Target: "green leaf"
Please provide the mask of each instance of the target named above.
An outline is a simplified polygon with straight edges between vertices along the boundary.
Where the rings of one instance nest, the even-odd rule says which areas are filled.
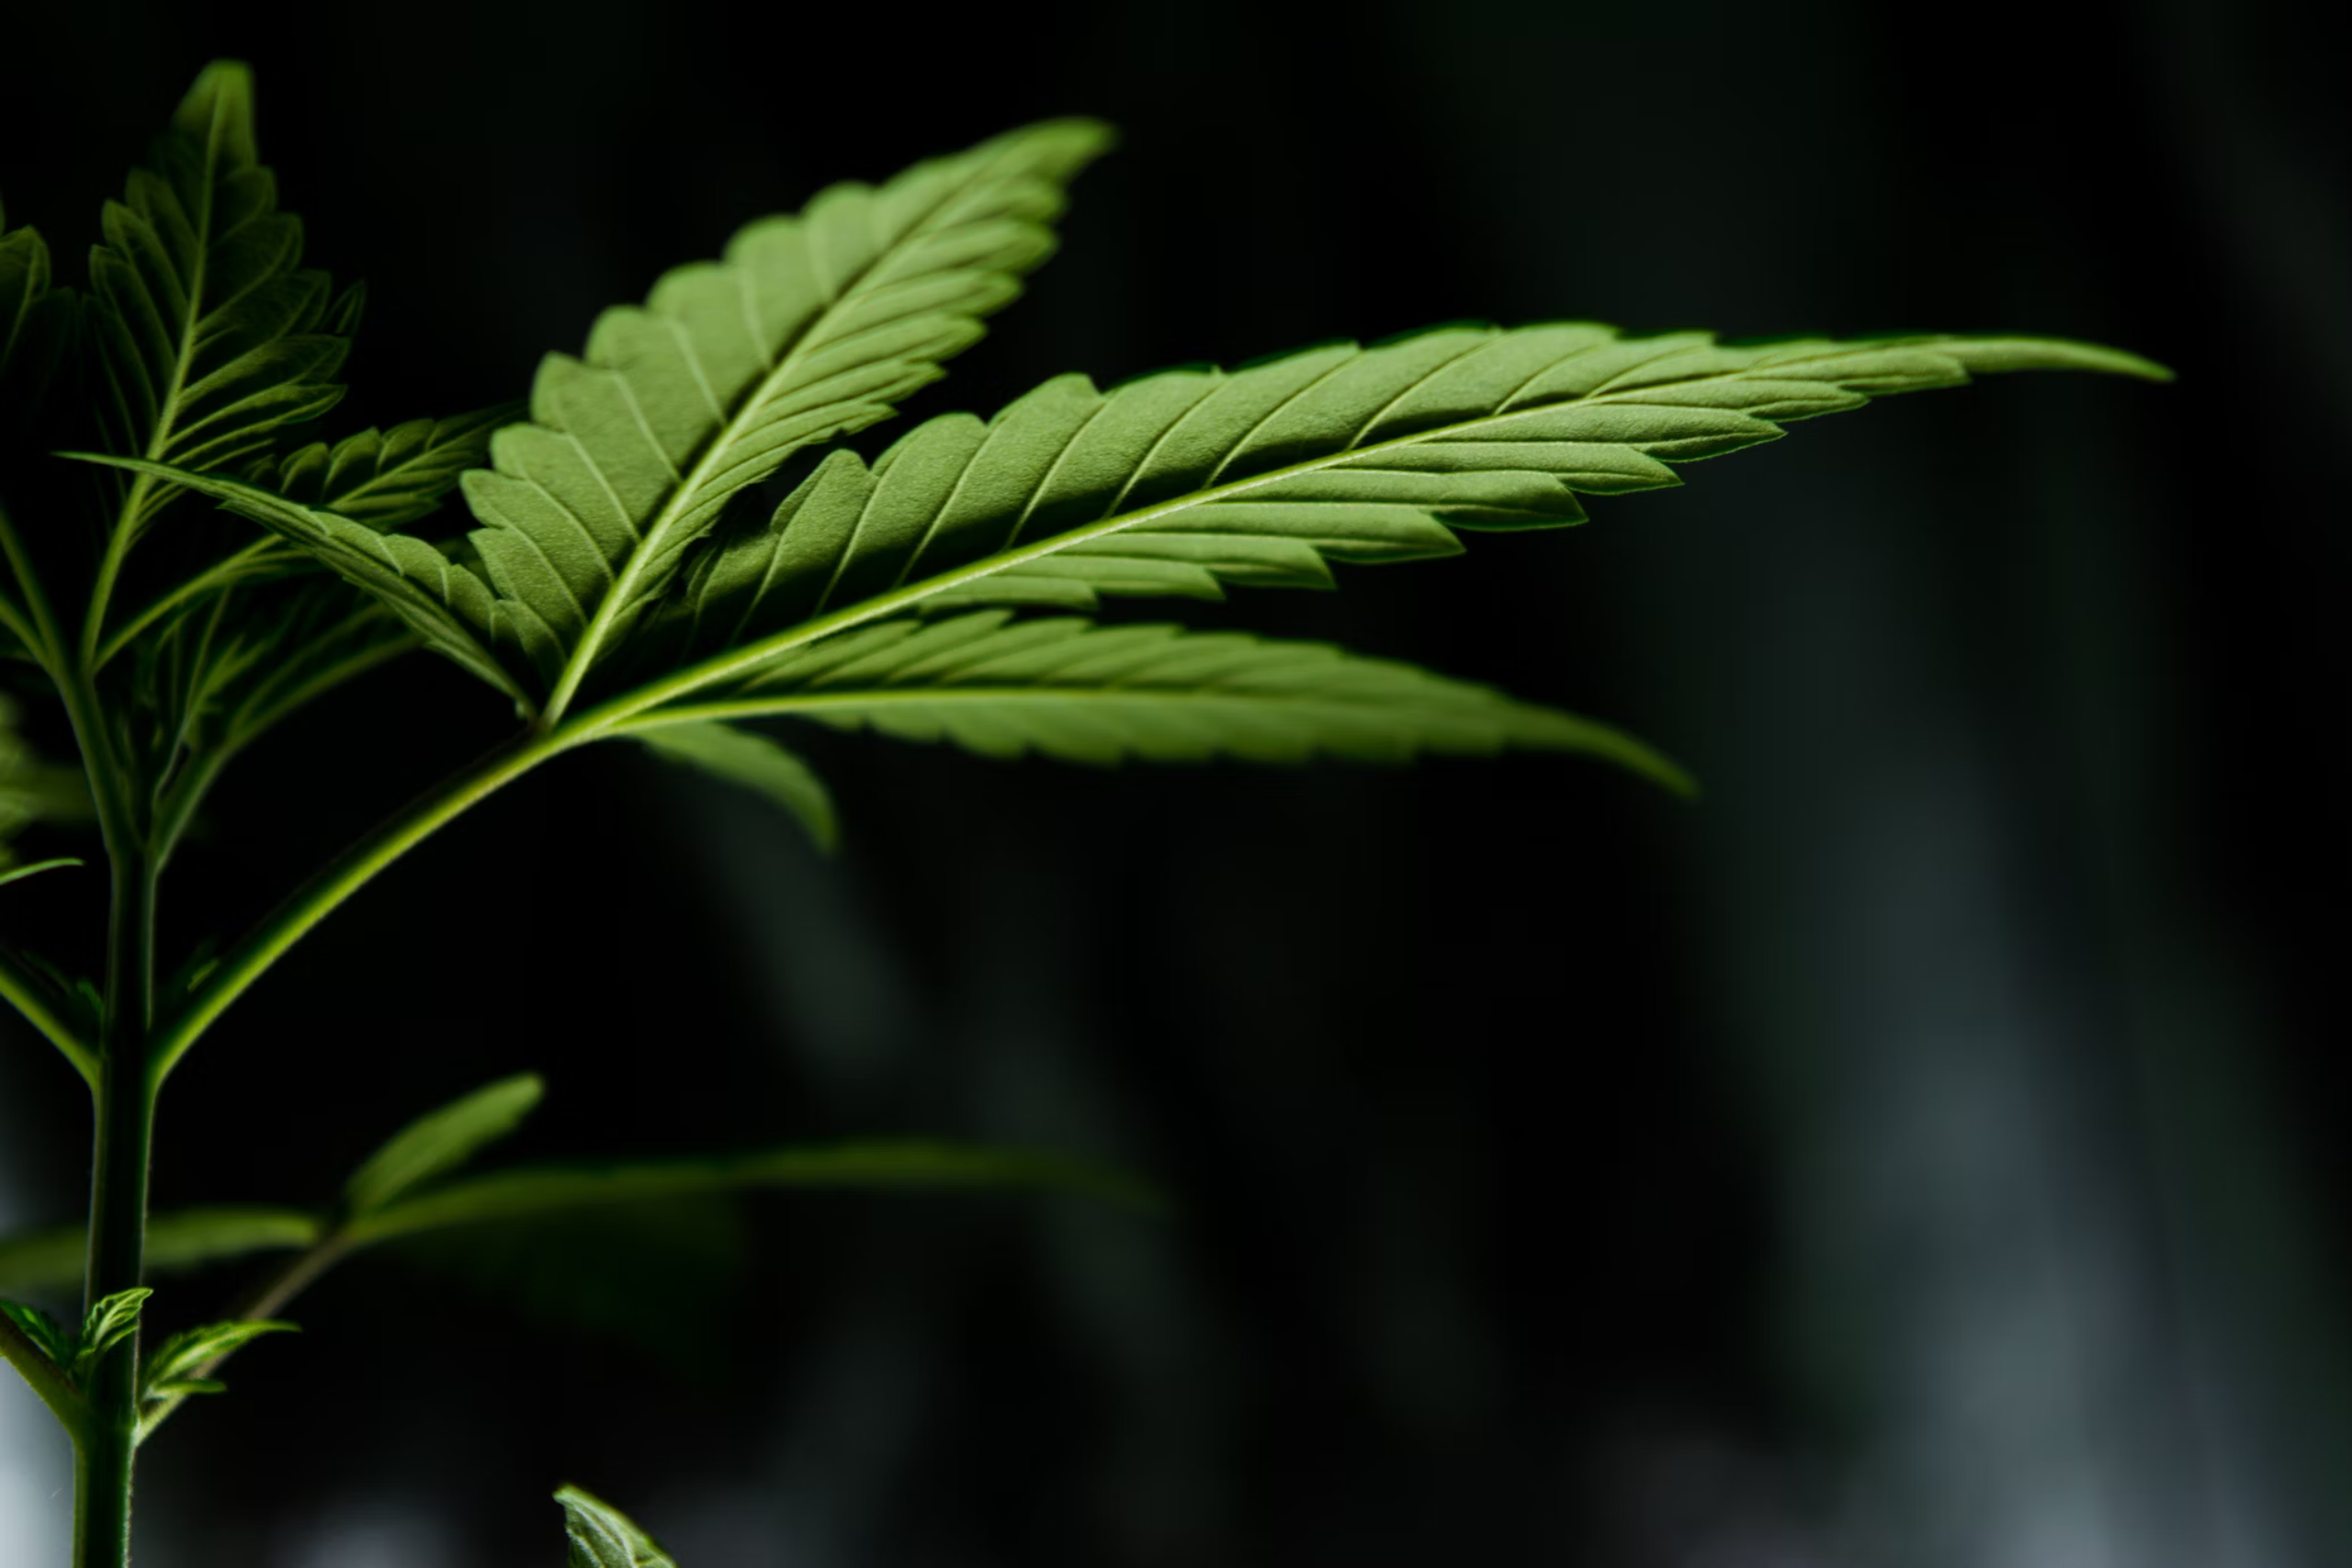
[[[569,1548],[569,1568],[677,1568],[675,1561],[661,1550],[635,1523],[607,1504],[574,1485],[565,1485],[553,1495],[565,1510]]]
[[[1297,762],[1317,755],[1397,762],[1422,752],[1490,754],[1510,747],[1589,753],[1618,763],[1681,793],[1691,791],[1687,775],[1656,751],[1613,728],[1556,710],[1514,701],[1490,688],[1439,676],[1410,665],[1354,656],[1325,644],[1274,641],[1235,633],[1193,634],[1172,625],[1103,628],[1070,616],[1007,623],[1011,612],[992,609],[927,624],[905,619],[865,627],[810,645],[764,667],[753,681],[674,711],[715,718],[782,714],[917,740],[946,739],[985,756],[1010,758],[1033,750],[1068,761],[1110,765],[1129,758],[1187,762],[1223,755],[1258,762]]]
[[[355,1245],[455,1225],[533,1216],[590,1206],[704,1192],[774,1188],[907,1189],[1035,1188],[1081,1191],[1143,1207],[1159,1207],[1160,1201],[1150,1189],[1120,1173],[1069,1156],[916,1140],[882,1140],[782,1148],[742,1156],[516,1169],[455,1180],[376,1212],[352,1224],[347,1234]]]
[[[226,764],[266,732],[318,697],[418,645],[407,627],[375,600],[330,577],[316,574],[243,590],[233,604],[226,592],[198,598],[164,620],[137,643],[144,703],[158,718],[147,773],[158,781],[156,819],[150,850],[163,863]]]
[[[272,1320],[237,1320],[210,1324],[175,1333],[144,1358],[141,1372],[141,1403],[163,1400],[175,1395],[221,1392],[224,1385],[204,1375],[209,1364],[236,1351],[253,1340],[269,1334],[300,1331],[294,1324]]]
[[[770,738],[720,722],[684,722],[637,731],[636,737],[654,754],[763,795],[795,818],[822,851],[831,852],[837,844],[838,826],[831,796],[821,780],[802,759]]]
[[[31,423],[43,393],[70,341],[76,316],[76,298],[69,291],[53,287],[50,254],[41,235],[30,227],[6,231],[5,214],[0,212],[0,438],[12,437]]]
[[[436,1178],[466,1163],[488,1145],[510,1134],[541,1101],[545,1084],[537,1075],[524,1074],[493,1082],[414,1121],[390,1139],[353,1175],[345,1188],[342,1210],[348,1220],[362,1221]]]
[[[0,1316],[5,1316],[14,1325],[62,1371],[73,1367],[76,1348],[75,1337],[47,1314],[37,1308],[12,1301],[0,1300]]]
[[[89,796],[86,777],[81,768],[47,762],[15,731],[16,706],[5,693],[0,693],[0,882],[77,861],[48,860],[40,864],[6,871],[11,858],[6,842],[21,829],[35,823],[81,820],[89,815]]]
[[[408,534],[379,531],[329,511],[301,505],[240,480],[144,461],[69,451],[62,457],[151,474],[205,495],[308,551],[345,580],[372,593],[413,630],[424,644],[526,705],[526,686],[505,661],[528,671],[534,649],[555,653],[547,635],[518,621],[509,605],[494,604],[491,589],[470,568],[444,549]]]
[[[1559,526],[1585,519],[1577,492],[1609,494],[1679,483],[1669,467],[1779,437],[1785,423],[1861,405],[1871,396],[1964,383],[1972,371],[2072,367],[2162,378],[2162,368],[2117,351],[2053,340],[1943,337],[1730,345],[1696,333],[1625,340],[1605,326],[1569,322],[1514,330],[1447,328],[1368,348],[1329,345],[1232,371],[1175,370],[1101,391],[1080,375],[1052,379],[987,422],[958,412],[918,425],[870,466],[848,451],[831,455],[782,502],[767,527],[734,536],[701,553],[681,602],[648,642],[663,667],[710,658],[713,671],[894,610],[998,603],[1091,608],[1102,593],[1222,598],[1224,585],[1328,586],[1328,561],[1376,562],[1449,555],[1462,548],[1453,530]]]
[[[486,462],[493,432],[521,416],[522,406],[509,404],[445,420],[418,419],[381,431],[371,428],[328,446],[322,441],[300,448],[276,462],[267,488],[300,506],[323,509],[386,533],[430,514],[457,486],[463,471]]]
[[[150,1274],[181,1271],[266,1251],[300,1249],[316,1244],[325,1230],[319,1215],[283,1208],[221,1206],[159,1213],[149,1219],[145,1261]],[[0,1289],[67,1291],[80,1284],[86,1258],[86,1234],[78,1224],[28,1232],[0,1239]]]
[[[321,416],[343,396],[334,379],[346,355],[352,303],[333,300],[325,274],[300,268],[303,235],[299,219],[276,211],[275,178],[257,163],[250,69],[239,62],[216,62],[202,72],[152,154],[150,166],[133,171],[123,201],[107,203],[90,264],[100,356],[110,395],[101,402],[116,453],[200,471],[229,468],[270,446],[277,431]],[[136,484],[120,529],[134,536],[172,493],[169,485]]]
[[[0,886],[51,870],[81,867],[86,863],[75,858],[54,858],[45,861],[13,866],[0,864]]]
[[[500,431],[491,446],[495,470],[467,473],[466,496],[484,526],[472,535],[494,585],[545,623],[569,658],[548,708],[560,714],[580,677],[651,602],[690,544],[711,528],[729,499],[773,474],[797,450],[888,418],[895,402],[939,376],[938,364],[980,337],[979,320],[1017,297],[1020,276],[1046,259],[1067,182],[1105,146],[1108,133],[1091,121],[1060,120],[1013,131],[963,153],[918,164],[877,189],[845,184],[822,192],[798,217],[769,217],[738,232],[721,261],[679,267],[658,281],[644,307],[615,307],[598,318],[582,358],[548,355],[533,384],[529,422]]]
[[[101,1359],[136,1335],[144,1303],[153,1293],[152,1289],[141,1287],[109,1294],[92,1305],[85,1315],[69,1370],[76,1384],[85,1386],[90,1372]]]

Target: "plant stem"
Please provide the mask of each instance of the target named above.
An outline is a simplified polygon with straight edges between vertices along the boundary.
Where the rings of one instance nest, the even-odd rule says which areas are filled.
[[[286,903],[221,962],[196,996],[157,1032],[153,1050],[153,1077],[159,1085],[214,1020],[309,931],[404,852],[482,798],[585,739],[568,730],[552,733],[533,730],[497,750],[413,803],[352,848]]]
[[[269,1278],[240,1304],[232,1316],[243,1321],[272,1320],[298,1295],[351,1251],[351,1244],[344,1232],[331,1231]],[[144,1415],[138,1439],[143,1442],[187,1400],[187,1393],[171,1394]],[[193,1377],[212,1378],[235,1351],[230,1350],[215,1355],[193,1369]]]
[[[155,1081],[147,1069],[153,987],[155,877],[144,853],[130,846],[114,856],[114,897],[109,926],[106,1025],[101,1044],[85,1311],[103,1298],[141,1283]],[[138,1435],[137,1335],[93,1367],[88,1382],[89,1412],[77,1450],[75,1568],[121,1568],[129,1560],[133,1459]]]

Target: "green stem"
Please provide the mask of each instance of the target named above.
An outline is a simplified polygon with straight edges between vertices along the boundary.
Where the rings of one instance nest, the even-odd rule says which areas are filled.
[[[49,1356],[11,1321],[0,1315],[0,1358],[15,1367],[79,1446],[86,1419],[86,1405],[79,1393]]]
[[[160,595],[107,637],[95,652],[94,667],[102,668],[136,638],[140,633],[178,607],[216,588],[231,585],[263,570],[276,557],[299,559],[276,538],[265,538],[248,545],[202,572]]]
[[[348,1237],[340,1230],[328,1233],[278,1270],[241,1304],[233,1315],[241,1321],[274,1320],[298,1294],[343,1258],[353,1247]],[[143,1442],[187,1401],[187,1393],[173,1393],[145,1414],[137,1440]],[[209,1358],[193,1370],[193,1377],[203,1379],[214,1377],[235,1351],[228,1350]]]
[[[153,1077],[159,1085],[210,1024],[310,930],[409,850],[481,799],[586,738],[567,730],[550,733],[531,730],[415,801],[351,849],[284,905],[220,964],[209,980],[157,1035],[153,1049]]]
[[[135,850],[114,858],[114,902],[109,926],[106,1026],[102,1036],[85,1310],[105,1297],[141,1284],[156,1079],[147,1069],[153,984],[155,879],[146,855]],[[139,1431],[136,1334],[93,1367],[87,1379],[89,1409],[77,1455],[75,1568],[122,1568],[129,1559],[133,1460]]]

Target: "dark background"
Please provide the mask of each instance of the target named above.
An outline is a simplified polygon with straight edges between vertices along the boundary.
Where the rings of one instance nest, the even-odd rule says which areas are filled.
[[[2037,376],[1888,402],[1595,511],[1582,531],[1476,539],[1458,560],[1350,572],[1336,596],[1244,593],[1200,620],[1346,641],[1624,723],[1691,764],[1709,794],[1688,807],[1595,766],[1538,757],[1381,770],[1092,772],[806,737],[843,801],[847,850],[828,863],[762,805],[635,754],[578,756],[497,798],[381,879],[232,1012],[172,1085],[159,1142],[156,1201],[324,1201],[358,1155],[412,1114],[503,1073],[540,1068],[553,1091],[516,1156],[676,1152],[868,1133],[922,1133],[1063,1147],[1132,1164],[1181,1196],[1170,1223],[1075,1198],[777,1197],[627,1213],[604,1230],[356,1260],[146,1456],[141,1562],[164,1568],[555,1562],[553,1483],[573,1478],[630,1507],[692,1568],[1185,1568],[1211,1564],[1564,1563],[1672,1568],[2298,1568],[2351,1551],[2339,908],[2346,882],[2342,496],[2352,262],[2337,64],[2288,4],[1898,7],[1864,4],[1035,6],[938,18],[884,6],[738,14],[687,0],[257,10],[164,1],[12,7],[0,32],[0,192],[68,258],[207,57],[256,63],[265,151],[322,266],[370,282],[348,423],[455,412],[521,394],[537,357],[752,217],[1051,112],[1115,120],[1124,150],[1081,182],[1060,257],[915,412],[988,408],[1065,368],[1102,378],[1474,317],[1769,333],[2019,329],[2114,342],[2175,366],[2177,386]],[[501,732],[499,699],[424,659],[373,677],[240,764],[172,896],[172,942],[251,919],[331,848]],[[0,1048],[0,1220],[65,1222],[81,1201],[87,1119],[71,1075],[17,1028]],[[54,1561],[65,1462],[28,1396],[0,1393],[0,1566]],[[69,946],[72,892],[10,890],[14,935]],[[241,1282],[200,1275],[164,1299],[193,1319]]]

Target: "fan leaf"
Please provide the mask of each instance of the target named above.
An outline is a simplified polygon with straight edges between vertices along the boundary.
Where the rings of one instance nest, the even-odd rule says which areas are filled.
[[[1585,519],[1578,492],[1613,494],[1680,482],[1669,467],[1779,437],[1785,423],[1858,406],[1876,395],[1964,383],[1973,372],[2048,367],[2165,377],[2161,367],[2117,351],[2056,340],[1945,337],[1730,345],[1696,333],[1629,340],[1600,325],[1568,323],[1509,330],[1451,327],[1372,347],[1330,345],[1232,371],[1168,371],[1102,391],[1080,375],[1053,379],[987,421],[954,413],[918,425],[870,465],[848,451],[831,455],[783,501],[769,525],[707,547],[650,646],[645,670],[706,660],[705,668],[660,684],[667,695],[837,629],[912,606],[933,609],[992,603],[1091,609],[1102,594],[1222,596],[1225,584],[1327,586],[1329,561],[1376,562],[1457,553],[1456,530],[1559,526]]]
[[[527,711],[526,680],[553,667],[557,654],[548,633],[518,606],[497,601],[490,587],[458,553],[407,534],[380,531],[331,511],[301,504],[236,479],[136,459],[85,453],[62,453],[65,457],[153,475],[202,494],[304,550],[342,578],[374,595],[418,634],[424,645],[499,688]]]
[[[548,709],[560,714],[584,671],[605,654],[669,579],[684,550],[713,525],[729,499],[769,476],[797,450],[888,417],[895,402],[940,375],[939,364],[981,336],[980,320],[1017,296],[1020,277],[1046,257],[1067,181],[1106,145],[1106,131],[1091,121],[1060,120],[1017,130],[958,155],[918,164],[877,189],[843,184],[820,194],[800,216],[767,218],[739,232],[721,261],[680,267],[662,277],[643,307],[616,307],[598,318],[582,358],[550,355],[535,378],[528,422],[502,431],[492,444],[492,468],[466,475],[466,497],[484,526],[473,535],[495,587],[550,626],[568,658]]]
[[[917,740],[945,739],[984,756],[1009,758],[1033,751],[1069,761],[1108,765],[1124,761],[1199,761],[1221,755],[1258,762],[1299,762],[1317,755],[1399,762],[1423,752],[1489,754],[1512,747],[1584,753],[1613,761],[1684,794],[1692,787],[1683,772],[1648,747],[1611,728],[1402,663],[1354,656],[1325,644],[1267,640],[1238,633],[1193,633],[1173,626],[1102,627],[1074,616],[1010,622],[1007,610],[985,610],[937,622],[890,621],[818,642],[765,667],[755,680],[671,713],[695,719],[786,715]]]
[[[109,443],[117,453],[199,471],[232,468],[268,447],[279,430],[321,416],[343,396],[335,378],[345,357],[356,295],[333,299],[325,274],[300,268],[300,220],[277,211],[274,177],[257,162],[250,71],[240,62],[220,62],[205,68],[153,150],[150,166],[133,171],[123,201],[107,203],[91,263],[95,323],[108,396],[101,400]],[[117,532],[134,538],[175,491],[152,472],[133,485]]]

